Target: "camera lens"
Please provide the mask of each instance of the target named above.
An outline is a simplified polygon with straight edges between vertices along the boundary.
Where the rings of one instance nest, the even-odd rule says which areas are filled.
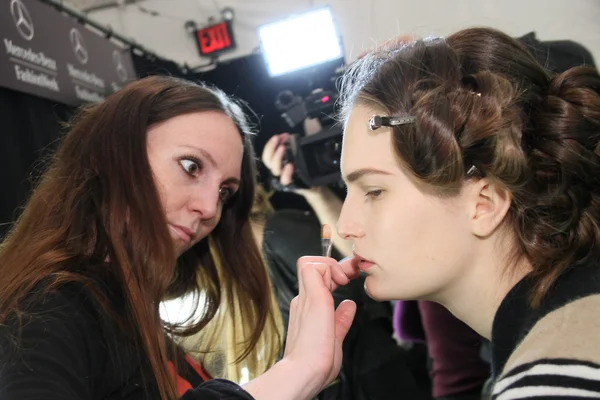
[[[339,172],[340,167],[341,147],[341,143],[337,140],[329,140],[321,145],[318,149],[316,149],[315,160],[318,165],[321,172],[327,174],[337,172]]]
[[[296,98],[292,92],[288,90],[286,90],[279,93],[276,98],[276,102],[275,104],[277,108],[281,111],[283,111],[287,110],[296,102]]]

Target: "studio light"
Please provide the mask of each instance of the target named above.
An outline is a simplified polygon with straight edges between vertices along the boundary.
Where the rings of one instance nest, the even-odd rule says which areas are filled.
[[[330,7],[325,7],[296,16],[258,27],[258,33],[263,53],[271,76],[275,76],[318,65],[330,61],[343,58],[343,52],[340,37]]]

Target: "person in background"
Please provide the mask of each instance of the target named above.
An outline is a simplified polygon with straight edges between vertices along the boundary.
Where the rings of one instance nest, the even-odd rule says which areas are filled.
[[[355,63],[345,75],[342,92],[342,120],[345,125],[341,168],[348,190],[338,224],[340,236],[353,240],[361,269],[367,273],[365,287],[370,296],[378,300],[419,299],[438,302],[492,343],[492,374],[496,378],[492,398],[534,399],[597,397],[600,392],[595,384],[600,378],[600,353],[596,344],[598,330],[595,313],[600,301],[600,232],[596,222],[600,216],[600,76],[595,68],[578,66],[556,75],[544,69],[520,42],[494,29],[475,28],[463,30],[442,39],[421,40],[402,46],[374,51]]]
[[[249,127],[241,108],[219,90],[171,77],[150,77],[131,83],[101,103],[86,107],[78,114],[15,225],[0,248],[0,398],[10,400],[39,398],[47,400],[86,399],[258,399],[311,399],[337,377],[342,361],[342,343],[354,316],[356,305],[348,300],[335,309],[331,291],[358,275],[353,261],[339,263],[328,257],[305,257],[298,261],[299,294],[291,304],[285,349],[281,356],[281,334],[267,270],[254,240],[249,219],[255,191],[255,165]],[[164,300],[192,295],[203,308],[199,318],[181,324],[167,323],[160,318],[159,307]],[[185,358],[178,339],[202,332],[202,366]],[[233,369],[248,369],[251,381],[242,386],[221,378]],[[190,374],[202,382],[192,388]]]
[[[287,187],[293,184],[294,178],[295,167],[293,162],[284,162],[285,154],[288,148],[288,144],[292,139],[291,133],[283,133],[278,135],[274,135],[268,140],[263,149],[261,159],[271,176],[276,179],[281,187]],[[317,217],[321,224],[326,224],[335,227],[342,207],[342,200],[328,186],[319,186],[308,188],[294,188],[293,192],[305,199],[313,213]],[[352,247],[351,242],[341,239],[337,233],[333,231],[332,241],[334,246],[341,254],[344,258],[352,254]],[[314,124],[319,124],[316,120],[307,120],[305,126],[309,125],[308,121],[310,121]],[[315,133],[318,128],[311,131],[309,127],[309,132],[307,135]]]

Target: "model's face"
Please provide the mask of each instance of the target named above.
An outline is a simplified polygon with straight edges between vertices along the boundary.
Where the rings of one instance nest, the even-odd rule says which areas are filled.
[[[368,120],[377,112],[360,105],[354,108],[349,117],[344,135],[341,168],[348,190],[338,225],[339,236],[353,240],[356,255],[362,258],[361,267],[368,275],[365,285],[368,295],[379,300],[432,298],[459,277],[466,265],[465,260],[472,237],[467,214],[460,196],[452,198],[442,198],[421,190],[412,178],[403,170],[393,149],[392,128],[381,128],[375,131],[368,130]]]

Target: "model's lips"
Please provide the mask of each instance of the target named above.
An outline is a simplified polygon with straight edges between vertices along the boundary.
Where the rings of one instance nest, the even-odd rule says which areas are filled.
[[[187,244],[191,243],[191,242],[194,237],[194,231],[186,227],[178,225],[172,224],[170,224],[170,226],[180,239],[181,239]]]
[[[358,263],[360,270],[365,271],[366,271],[375,265],[375,263],[374,262],[367,259],[358,254],[359,253],[354,252],[354,256],[358,259]]]

